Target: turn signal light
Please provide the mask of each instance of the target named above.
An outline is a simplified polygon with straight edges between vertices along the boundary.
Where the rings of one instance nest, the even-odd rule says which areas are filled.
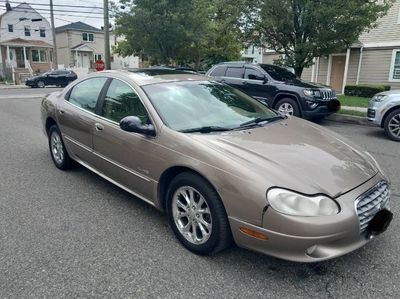
[[[252,237],[262,240],[268,240],[268,237],[265,235],[261,233],[244,227],[240,227],[240,231]]]

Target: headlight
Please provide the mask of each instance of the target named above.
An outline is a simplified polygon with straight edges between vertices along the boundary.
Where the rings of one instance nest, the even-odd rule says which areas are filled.
[[[385,100],[388,96],[386,95],[375,95],[372,99],[372,101],[377,102],[381,102]]]
[[[320,97],[320,92],[319,90],[305,89],[304,88],[303,92],[305,96],[312,97]]]
[[[339,207],[337,203],[333,200],[328,197],[323,195],[311,196],[307,196],[303,195],[287,190],[279,188],[274,188],[269,190],[267,196],[269,202],[272,208],[281,213],[290,215],[301,216],[325,216],[334,215],[340,212]]]

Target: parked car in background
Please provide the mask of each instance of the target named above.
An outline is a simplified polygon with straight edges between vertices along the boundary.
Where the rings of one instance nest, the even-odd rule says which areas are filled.
[[[49,71],[43,74],[29,78],[27,79],[25,83],[27,86],[34,87],[44,88],[46,86],[52,85],[56,86],[65,87],[71,82],[77,79],[77,75],[75,72],[68,70],[52,70],[54,71]]]
[[[217,81],[225,83],[244,92],[249,95],[265,103],[270,107],[275,109],[285,114],[311,119],[322,118],[339,110],[340,104],[337,99],[335,91],[328,87],[306,82],[299,79],[291,72],[284,68],[278,66],[266,64],[253,64],[241,62],[225,62],[214,66],[205,74]]]
[[[166,212],[172,229],[179,241],[187,248],[197,254],[211,254],[228,247],[233,240],[237,245],[288,260],[307,262],[315,262],[340,256],[363,246],[373,237],[385,231],[393,217],[389,210],[390,184],[373,157],[340,136],[322,127],[295,117],[283,116],[241,91],[193,73],[154,69],[143,69],[134,71],[109,71],[94,73],[71,84],[61,92],[52,93],[43,99],[41,107],[43,130],[47,137],[50,154],[56,167],[65,170],[75,161],[157,208]]]
[[[379,93],[372,97],[369,103],[367,115],[367,119],[375,124],[384,128],[385,134],[391,139],[395,141],[400,141],[400,90],[392,90]]]

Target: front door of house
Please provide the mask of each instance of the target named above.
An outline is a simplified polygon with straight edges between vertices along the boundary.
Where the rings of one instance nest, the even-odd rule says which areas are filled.
[[[16,50],[14,49],[9,49],[9,53],[10,61],[11,66],[15,68],[17,67],[17,61]]]
[[[332,56],[332,62],[331,77],[330,84],[334,90],[338,93],[342,93],[343,82],[345,66],[346,56]]]
[[[84,68],[89,68],[90,66],[90,60],[89,53],[81,52],[82,66]]]

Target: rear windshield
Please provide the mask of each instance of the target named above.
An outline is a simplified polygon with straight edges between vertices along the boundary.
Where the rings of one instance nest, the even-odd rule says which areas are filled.
[[[266,65],[262,64],[260,65],[274,80],[281,81],[291,81],[297,78],[296,77],[296,76],[292,73],[284,68],[272,65]]]

